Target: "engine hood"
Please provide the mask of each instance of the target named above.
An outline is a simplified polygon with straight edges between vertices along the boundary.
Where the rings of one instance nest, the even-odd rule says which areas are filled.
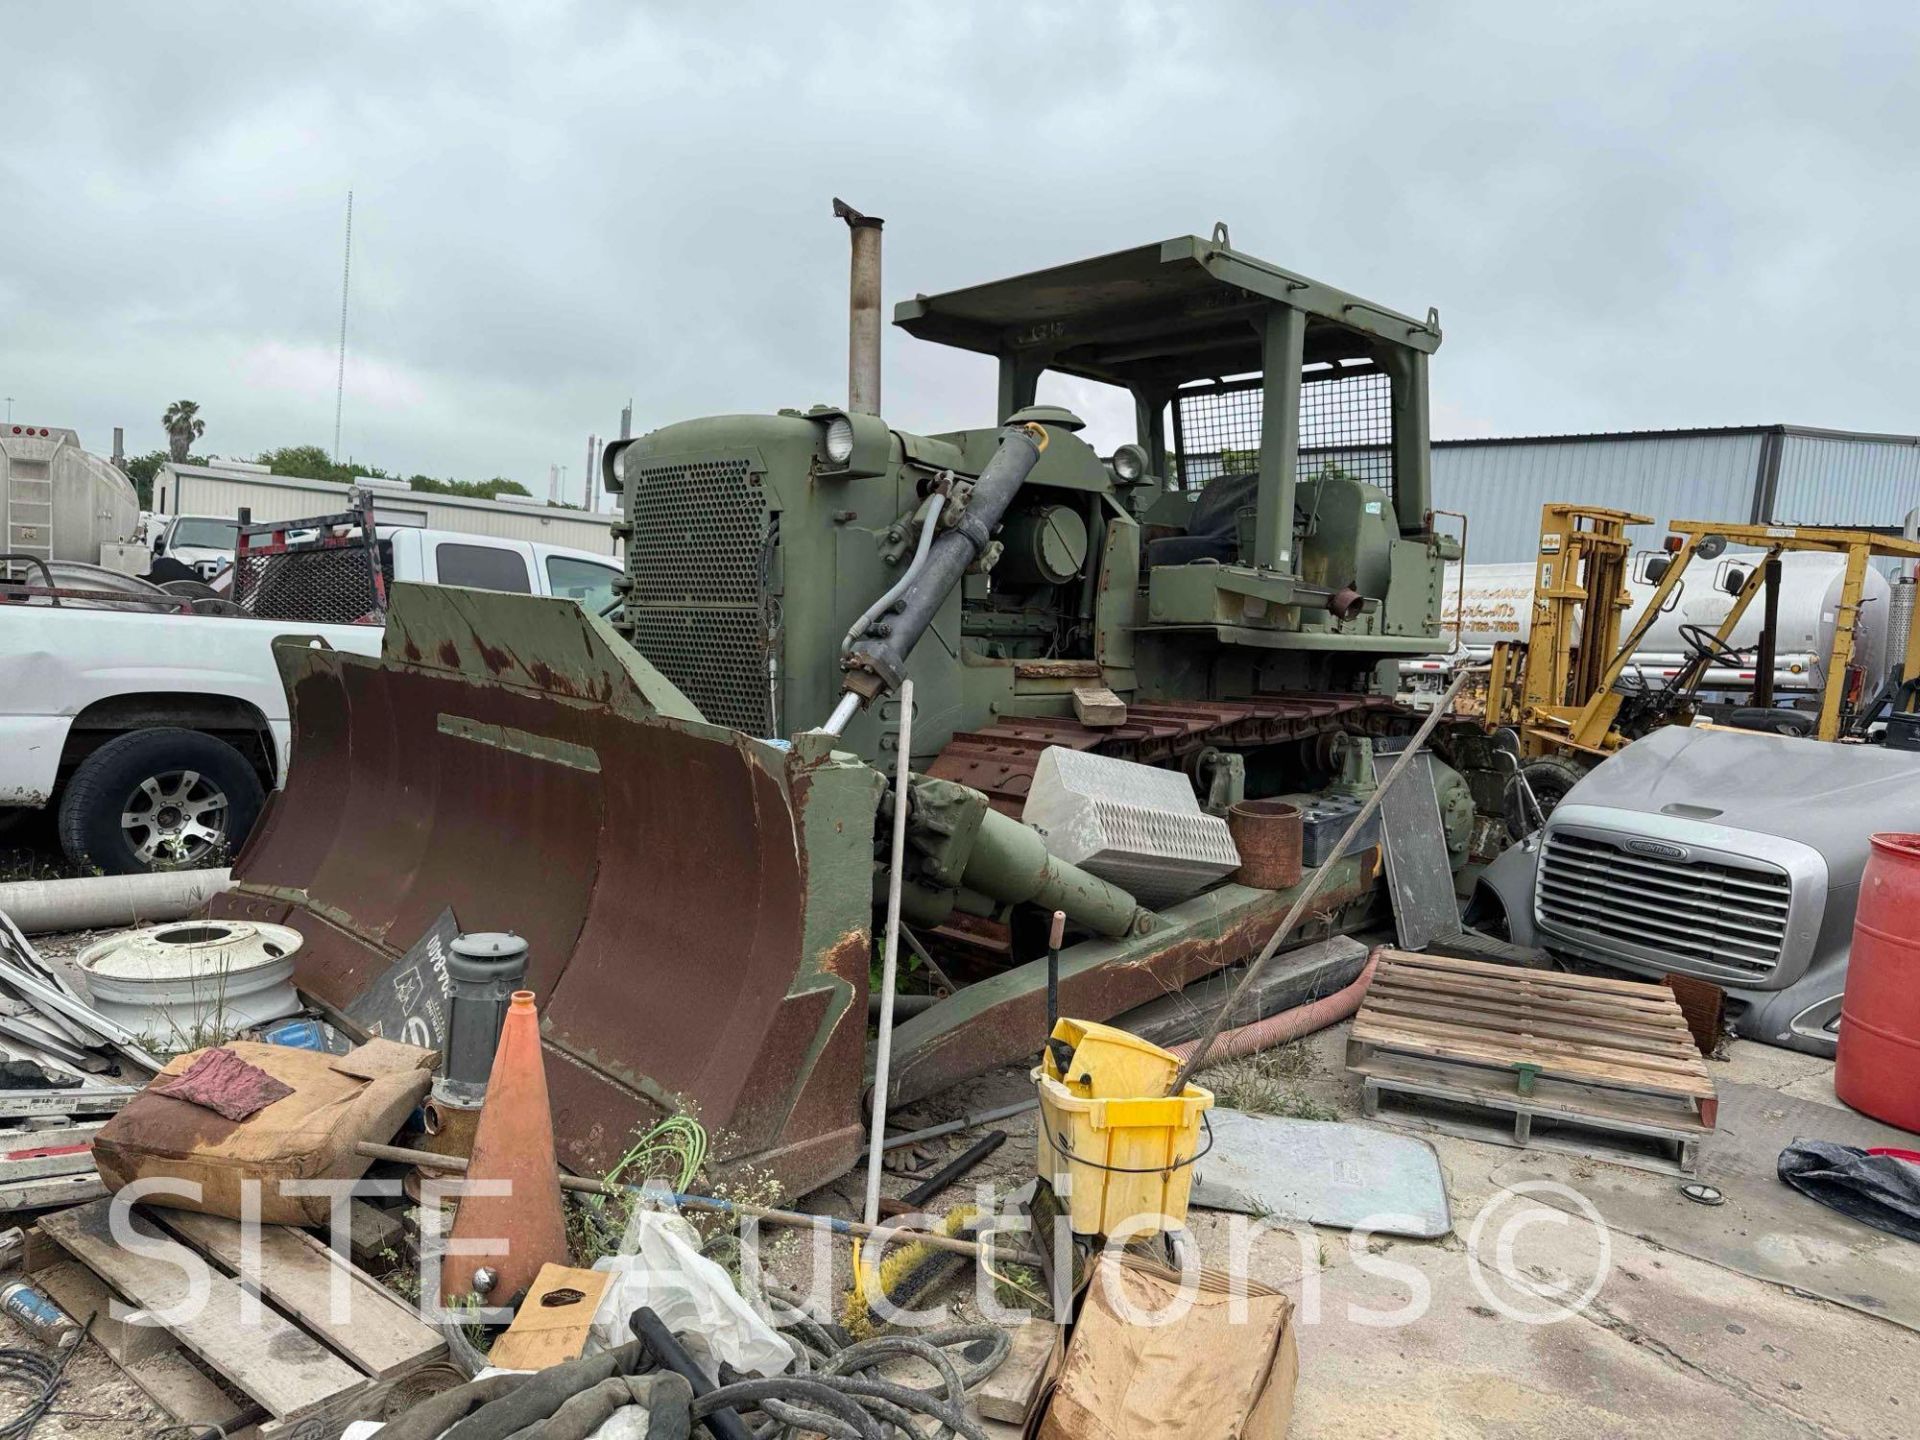
[[[1568,795],[1563,805],[1613,808],[1699,820],[1737,829],[1818,844],[1821,836],[1848,837],[1864,852],[1868,835],[1879,830],[1920,828],[1920,753],[1728,730],[1668,727],[1630,745],[1594,769]]]

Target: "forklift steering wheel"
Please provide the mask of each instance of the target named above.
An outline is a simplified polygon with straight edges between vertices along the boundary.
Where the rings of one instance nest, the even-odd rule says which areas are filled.
[[[1685,623],[1678,626],[1678,633],[1697,657],[1732,668],[1738,668],[1745,663],[1745,657],[1738,651],[1722,644],[1717,640],[1715,632],[1697,624]]]

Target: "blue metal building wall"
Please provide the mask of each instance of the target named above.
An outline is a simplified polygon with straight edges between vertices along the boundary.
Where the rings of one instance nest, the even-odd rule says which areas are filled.
[[[1537,545],[1541,507],[1548,502],[1574,502],[1650,515],[1657,524],[1641,528],[1634,538],[1649,548],[1658,545],[1672,519],[1751,520],[1764,433],[1753,429],[1435,443],[1432,453],[1434,505],[1470,516],[1469,562],[1509,562],[1529,560]]]
[[[1812,525],[1895,527],[1920,503],[1920,437],[1825,431],[1803,427],[1771,426],[1700,430],[1438,441],[1432,446],[1433,505],[1470,516],[1468,559],[1473,562],[1529,561],[1537,543],[1541,506],[1555,502],[1580,503],[1649,515],[1655,521],[1633,537],[1647,549],[1659,545],[1668,522],[1679,519]],[[1303,449],[1299,476],[1308,480],[1327,463],[1363,475],[1380,450]],[[1196,481],[1211,477],[1209,456],[1189,457]]]
[[[1920,437],[1829,434],[1788,429],[1781,439],[1780,460],[1769,518],[1782,524],[1894,526],[1900,524],[1907,512],[1920,505]]]

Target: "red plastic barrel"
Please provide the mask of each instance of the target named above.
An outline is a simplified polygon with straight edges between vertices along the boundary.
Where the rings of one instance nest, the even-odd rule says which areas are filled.
[[[1907,1131],[1920,1132],[1920,834],[1886,833],[1871,836],[1871,854],[1863,873],[1844,993],[1834,1079],[1836,1095],[1852,1108]]]

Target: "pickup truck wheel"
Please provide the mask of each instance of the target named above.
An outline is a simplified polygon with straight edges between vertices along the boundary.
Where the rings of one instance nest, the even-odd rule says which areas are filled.
[[[179,727],[138,730],[112,739],[82,761],[68,781],[58,809],[61,847],[69,859],[113,875],[222,864],[240,847],[259,815],[265,792],[252,766],[234,747],[210,735]]]

